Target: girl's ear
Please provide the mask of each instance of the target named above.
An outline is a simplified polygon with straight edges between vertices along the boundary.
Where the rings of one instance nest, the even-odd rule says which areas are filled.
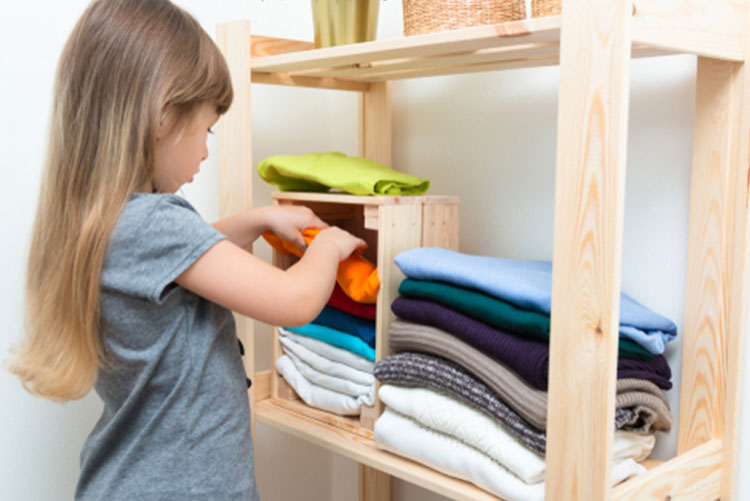
[[[168,107],[164,107],[159,116],[159,121],[157,127],[156,140],[162,139],[169,134],[172,128],[173,124],[173,119],[174,113],[172,109]]]

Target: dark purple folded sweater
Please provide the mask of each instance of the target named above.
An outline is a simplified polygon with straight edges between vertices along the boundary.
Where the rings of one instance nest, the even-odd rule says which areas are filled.
[[[440,304],[428,301],[403,297],[397,297],[391,307],[395,315],[409,321],[433,326],[449,332],[462,339],[479,350],[506,364],[536,388],[546,391],[548,387],[549,344],[531,339],[523,338],[501,331]],[[663,355],[656,355],[652,361],[618,358],[617,378],[631,378],[650,380],[662,389],[671,389],[671,371]]]

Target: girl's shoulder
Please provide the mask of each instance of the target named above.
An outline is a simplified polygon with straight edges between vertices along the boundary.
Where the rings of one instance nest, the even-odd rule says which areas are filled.
[[[179,195],[168,193],[152,193],[136,192],[131,194],[125,208],[124,213],[133,213],[137,214],[150,213],[161,210],[164,211],[169,211],[173,209],[186,209],[194,213],[197,213],[196,209],[185,199]]]
[[[116,226],[116,233],[131,230],[142,231],[147,228],[152,228],[156,231],[161,231],[161,227],[182,226],[209,225],[201,217],[195,208],[185,199],[175,194],[143,193],[133,193],[126,204],[119,217]]]
[[[166,287],[210,247],[225,237],[202,218],[189,202],[177,195],[136,193],[131,196],[119,218],[112,236],[102,272],[102,284],[110,289],[123,291],[129,294],[159,300]]]

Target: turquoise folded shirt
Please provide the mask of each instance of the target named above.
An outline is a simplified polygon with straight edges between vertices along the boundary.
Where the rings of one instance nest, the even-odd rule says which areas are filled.
[[[375,350],[357,336],[340,331],[335,329],[312,323],[297,327],[284,327],[288,330],[304,336],[318,339],[332,345],[362,356],[371,361],[375,361]]]
[[[360,157],[351,157],[339,152],[328,152],[324,153],[310,153],[297,156],[289,155],[278,155],[267,158],[259,164],[258,171],[262,179],[271,184],[277,185],[281,191],[304,191],[323,192],[333,188],[357,195],[423,195],[429,188],[429,180],[396,171],[379,163]]]

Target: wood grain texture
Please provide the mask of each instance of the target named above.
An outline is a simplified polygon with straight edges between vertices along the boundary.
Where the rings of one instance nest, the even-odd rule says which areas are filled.
[[[253,71],[269,73],[280,72],[292,72],[318,68],[360,65],[384,60],[414,57],[422,57],[479,50],[490,47],[514,46],[524,44],[559,41],[560,16],[550,17],[475,27],[408,37],[353,44],[259,58],[253,62]]]
[[[257,35],[251,35],[250,40],[251,50],[251,57],[254,58],[271,56],[293,52],[311,50],[315,48],[314,43],[305,41]]]
[[[430,246],[441,247],[458,251],[459,245],[459,233],[460,209],[458,197],[454,197],[454,200],[432,203],[429,197],[425,197],[423,206],[422,217],[422,246]]]
[[[519,68],[555,65],[559,63],[560,15],[542,18],[467,28],[423,35],[288,53],[286,48],[307,48],[306,43],[263,37],[263,44],[272,48],[266,57],[253,59],[253,82],[284,85],[347,90],[365,92],[367,83],[432,76],[480,72]],[[635,10],[634,18],[640,38],[633,41],[633,57],[647,57],[688,52],[703,55],[723,54],[730,59],[738,57],[743,32],[735,33],[738,22],[731,16],[744,14],[745,7],[739,4],[740,0],[722,0],[716,13],[705,4],[713,0],[691,0],[702,4],[693,10],[686,0],[641,0],[642,7]],[[728,17],[730,21],[725,32],[721,30],[723,20]],[[278,47],[279,53],[273,54],[274,47]]]
[[[324,78],[301,76],[294,75],[287,73],[267,73],[259,71],[252,71],[252,79],[254,83],[258,83],[322,89],[366,92],[370,85],[366,82],[359,82],[334,78]]]
[[[380,360],[390,354],[388,335],[389,326],[395,317],[391,310],[390,305],[398,295],[398,288],[404,276],[394,261],[395,256],[404,251],[420,246],[422,237],[422,204],[412,204],[410,205],[384,205],[379,207],[378,228],[379,251],[377,265],[381,285],[378,293],[377,304],[376,333],[376,360]],[[382,403],[376,398],[376,415],[380,416],[383,408]],[[379,387],[379,382],[376,386],[376,392]]]
[[[750,328],[750,317],[747,313],[748,297],[748,287],[750,283],[750,173],[750,71],[746,63],[738,71],[738,77],[732,99],[737,103],[733,119],[736,125],[732,135],[730,184],[731,188],[729,210],[731,214],[731,223],[728,229],[728,237],[730,253],[728,275],[733,281],[728,287],[727,317],[728,321],[727,338],[725,344],[726,395],[724,404],[723,457],[721,499],[729,501],[742,498],[737,494],[740,434],[741,398],[743,379],[743,366]],[[750,39],[745,37],[746,59],[750,58]],[[750,24],[750,13],[745,20],[746,26]]]
[[[373,438],[373,433],[371,429],[367,429],[361,426],[360,421],[357,417],[350,417],[338,415],[306,405],[301,399],[271,399],[274,405],[285,410],[326,425],[338,428],[352,434],[371,439]]]
[[[383,82],[370,84],[368,91],[361,94],[359,98],[359,156],[379,163],[392,168],[392,126],[390,82]]]
[[[555,42],[548,43],[530,44],[538,48],[526,50],[521,47],[500,47],[506,52],[500,57],[490,57],[486,54],[474,58],[471,53],[464,56],[456,56],[453,64],[448,64],[454,59],[451,54],[426,58],[396,59],[394,66],[388,61],[381,65],[370,63],[331,68],[325,67],[304,70],[306,74],[292,73],[265,73],[258,71],[253,71],[253,81],[259,83],[366,92],[366,87],[369,83],[416,78],[496,71],[525,68],[559,65],[559,44]],[[654,57],[681,53],[673,49],[653,47],[641,44],[633,44],[632,58]]]
[[[271,370],[256,372],[252,380],[255,387],[255,394],[257,401],[263,400],[270,397],[270,392]]]
[[[347,194],[334,192],[330,193],[296,192],[275,192],[271,194],[272,200],[298,201],[307,204],[317,202],[321,202],[327,204],[378,205],[399,205],[422,204],[421,198],[416,196],[364,196]],[[439,196],[430,196],[431,203],[440,203],[441,199],[451,201],[450,197],[446,198]],[[392,163],[389,158],[388,164]],[[380,161],[372,158],[370,160]]]
[[[680,413],[678,440],[678,454],[712,439],[722,437],[726,378],[725,369],[726,352],[725,347],[728,323],[728,286],[734,281],[728,274],[730,253],[727,229],[731,222],[730,191],[731,151],[734,122],[732,116],[736,101],[733,97],[737,83],[738,65],[699,57],[698,62],[688,252],[685,316],[683,335]]]
[[[617,501],[662,501],[666,500],[675,501],[681,500],[688,501],[712,501],[718,499],[722,472],[722,445],[718,440],[712,440],[693,449],[617,486],[613,490],[613,499]]]
[[[534,43],[525,45],[493,47],[462,53],[443,54],[427,57],[413,57],[393,59],[357,65],[350,65],[339,67],[317,68],[295,72],[295,76],[325,77],[343,79],[353,78],[358,80],[373,76],[381,77],[393,73],[408,73],[431,68],[443,68],[476,64],[488,64],[506,61],[544,57],[556,57],[559,53],[559,42],[548,42],[546,43]]]
[[[376,469],[360,464],[359,467],[359,501],[381,501],[391,499],[392,491],[392,487],[391,476]]]
[[[227,62],[231,75],[234,92],[234,100],[229,110],[218,122],[219,206],[219,213],[222,218],[249,210],[252,206],[250,102],[250,27],[248,21],[244,20],[217,25],[216,42]],[[245,349],[243,360],[246,374],[254,375],[254,325],[252,319],[235,313],[237,334]],[[255,388],[252,386],[247,390],[251,408],[251,428],[254,436],[255,424],[252,410],[255,400]],[[248,247],[248,252],[252,252],[252,247]]]
[[[546,496],[548,500],[607,500],[611,498],[611,467],[619,309],[629,81],[631,2],[621,0],[603,1],[565,0],[562,11],[560,87],[559,91],[552,301],[551,321]]]
[[[746,20],[748,13],[748,3],[743,0],[634,0],[633,41],[651,46],[670,49],[677,53],[686,53],[727,60],[743,61],[745,57]]]

